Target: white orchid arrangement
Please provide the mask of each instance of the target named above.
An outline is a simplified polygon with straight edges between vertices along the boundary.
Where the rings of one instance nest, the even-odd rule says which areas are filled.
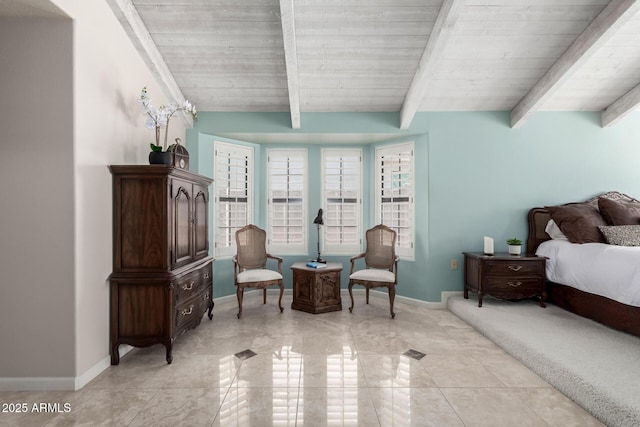
[[[155,129],[156,135],[155,144],[151,142],[150,146],[152,151],[165,151],[167,147],[168,128],[170,119],[179,111],[184,111],[191,114],[194,120],[197,120],[197,112],[195,107],[186,99],[181,107],[174,103],[167,106],[163,105],[157,108],[153,106],[149,97],[146,87],[143,87],[140,94],[140,101],[143,107],[144,113],[146,117],[145,127],[149,129]],[[164,142],[161,147],[160,143],[161,128],[165,128]]]

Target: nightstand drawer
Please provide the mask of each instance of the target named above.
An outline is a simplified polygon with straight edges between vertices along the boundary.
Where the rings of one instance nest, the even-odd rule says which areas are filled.
[[[512,261],[489,261],[485,263],[485,272],[486,276],[512,277],[525,276],[540,276],[544,273],[543,268],[543,264],[539,262],[515,259]]]
[[[506,292],[513,293],[524,292],[528,293],[531,291],[537,293],[541,292],[542,282],[540,278],[487,278],[487,288],[496,293]]]

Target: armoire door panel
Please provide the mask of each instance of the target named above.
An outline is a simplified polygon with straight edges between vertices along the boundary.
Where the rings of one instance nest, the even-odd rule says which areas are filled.
[[[118,237],[121,241],[119,263],[121,269],[156,269],[165,268],[165,245],[167,229],[163,206],[163,181],[156,179],[121,179],[120,203],[121,225]],[[140,209],[141,204],[146,209]]]
[[[206,188],[195,186],[194,209],[194,220],[195,234],[194,232],[195,259],[200,259],[208,255],[208,192]]]
[[[175,179],[173,183],[174,200],[173,205],[174,209],[173,214],[173,260],[172,264],[173,268],[177,268],[193,261],[192,230],[193,223],[191,191],[191,185]]]

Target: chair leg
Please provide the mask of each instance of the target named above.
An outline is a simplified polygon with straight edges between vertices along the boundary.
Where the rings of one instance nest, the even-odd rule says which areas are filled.
[[[237,289],[237,298],[239,307],[239,311],[237,315],[237,318],[240,319],[242,314],[242,309],[243,293],[243,289],[239,287]]]
[[[369,287],[366,287],[366,303],[368,306],[369,302],[369,289],[370,291]]]
[[[353,283],[350,281],[348,285],[348,289],[351,301],[351,306],[349,307],[349,311],[351,314],[354,306],[354,301],[352,291]]]
[[[396,292],[395,290],[395,286],[390,286],[389,288],[389,292],[390,310],[391,318],[393,319],[395,318],[395,314],[393,310],[394,305],[394,301]]]
[[[284,285],[281,283],[279,284],[280,292],[278,304],[281,314],[283,311],[283,307],[281,302],[282,300],[284,289]]]
[[[265,287],[263,290],[263,304],[266,304],[267,290]]]

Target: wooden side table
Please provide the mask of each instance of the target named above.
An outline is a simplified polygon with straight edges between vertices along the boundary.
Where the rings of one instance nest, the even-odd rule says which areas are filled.
[[[313,268],[306,266],[306,262],[296,262],[291,267],[293,274],[293,301],[291,307],[293,309],[315,314],[342,310],[341,296],[340,292],[341,272],[343,268],[342,263],[327,263],[325,268]]]
[[[464,252],[464,298],[468,300],[468,290],[477,292],[478,304],[481,308],[483,295],[488,294],[498,298],[509,299],[520,299],[534,297],[540,297],[540,307],[546,307],[545,301],[547,297],[545,281],[546,257],[502,254],[488,255],[480,253],[472,253]]]

